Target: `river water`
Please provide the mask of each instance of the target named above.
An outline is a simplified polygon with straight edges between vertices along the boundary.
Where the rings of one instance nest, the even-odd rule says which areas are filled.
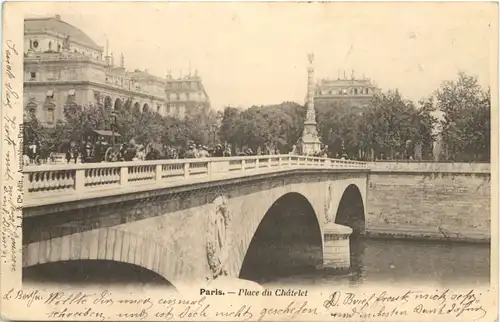
[[[401,283],[412,283],[441,286],[465,285],[476,286],[488,284],[490,280],[490,245],[427,241],[415,241],[386,239],[360,239],[352,244],[351,268],[348,272],[340,273],[330,270],[311,270],[298,273],[282,271],[282,275],[256,281],[263,285],[269,286],[282,284],[308,286],[333,285],[367,286],[378,285],[396,286]],[[29,285],[38,286],[45,284],[80,285],[102,287],[125,284],[129,286],[136,284],[140,286],[165,284],[164,280],[154,273],[131,265],[109,262],[104,265],[96,261],[91,264],[82,265],[80,261],[63,263],[48,264],[31,267],[23,271],[23,282]]]
[[[316,270],[291,276],[274,278],[270,280],[260,281],[261,284],[271,285],[276,284],[284,284],[310,286],[329,285],[339,285],[362,286],[381,285],[396,286],[400,284],[434,285],[443,287],[458,285],[463,286],[467,285],[474,286],[484,285],[490,283],[490,245],[486,244],[457,243],[447,242],[384,239],[360,239],[351,244],[351,268],[348,272],[340,273],[329,270]]]

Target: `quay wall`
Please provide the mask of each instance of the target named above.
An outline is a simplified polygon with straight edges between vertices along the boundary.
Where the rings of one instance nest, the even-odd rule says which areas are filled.
[[[366,221],[366,236],[371,237],[405,238],[414,239],[430,239],[475,242],[489,242],[491,238],[491,182],[490,163],[447,163],[413,162],[375,162],[370,164],[371,171],[369,178],[367,190]]]

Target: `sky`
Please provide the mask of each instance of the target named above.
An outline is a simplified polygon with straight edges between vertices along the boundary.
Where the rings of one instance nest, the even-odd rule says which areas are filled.
[[[30,3],[26,16],[46,16],[61,15],[61,19],[79,28],[104,47],[107,39],[116,63],[121,52],[125,56],[125,68],[145,70],[163,78],[170,69],[173,76],[185,75],[197,69],[214,108],[221,109],[227,106],[247,107],[254,105],[277,104],[284,101],[304,102],[307,89],[307,53],[314,52],[315,78],[336,78],[339,70],[350,77],[353,69],[356,77],[365,76],[372,79],[382,90],[398,89],[404,97],[416,101],[430,95],[445,80],[455,79],[460,70],[477,77],[483,86],[488,86],[494,71],[495,47],[496,6],[492,3],[313,3],[139,3],[135,2],[117,3]]]

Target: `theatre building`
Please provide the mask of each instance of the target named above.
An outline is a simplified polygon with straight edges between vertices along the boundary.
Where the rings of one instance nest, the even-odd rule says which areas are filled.
[[[170,76],[160,77],[153,75],[147,70],[136,70],[130,71],[125,68],[125,58],[122,53],[116,58],[113,53],[108,54],[108,49],[99,45],[80,29],[62,20],[60,15],[51,17],[39,18],[28,18],[24,20],[24,106],[27,111],[34,113],[41,122],[47,126],[54,125],[57,120],[64,120],[63,108],[68,102],[84,106],[99,105],[109,109],[131,108],[144,112],[152,112],[181,118],[210,106],[209,98],[198,75],[175,79]]]
[[[344,72],[344,78],[338,77],[335,79],[321,79],[316,86],[315,102],[315,106],[318,110],[328,106],[334,106],[348,108],[346,109],[358,110],[369,105],[372,97],[380,91],[372,81],[372,80],[364,77],[360,78],[355,78],[353,72],[350,78],[346,78]]]

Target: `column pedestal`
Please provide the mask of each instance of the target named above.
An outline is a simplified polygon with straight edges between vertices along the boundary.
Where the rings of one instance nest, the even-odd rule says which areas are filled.
[[[345,226],[333,223],[329,223],[325,225],[324,232],[323,259],[323,268],[327,268],[339,270],[346,270],[350,268],[350,251],[349,238],[353,231],[350,227]]]

